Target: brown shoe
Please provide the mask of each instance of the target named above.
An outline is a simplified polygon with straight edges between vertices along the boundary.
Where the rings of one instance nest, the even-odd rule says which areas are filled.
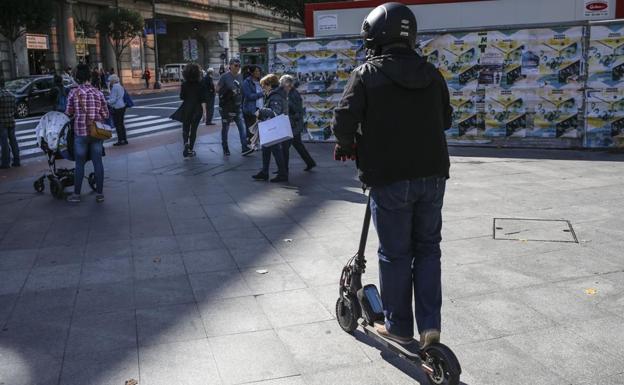
[[[390,333],[386,328],[384,323],[376,322],[374,325],[376,332],[380,335],[386,338],[403,345],[408,345],[414,342],[414,339],[410,337],[404,337],[395,335]]]
[[[435,329],[430,329],[426,330],[420,334],[420,341],[421,349],[424,349],[430,345],[435,343],[439,343],[440,341],[440,331]]]

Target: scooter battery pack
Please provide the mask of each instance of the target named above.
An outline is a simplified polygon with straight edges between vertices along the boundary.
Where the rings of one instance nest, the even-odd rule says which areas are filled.
[[[375,285],[370,284],[363,287],[357,293],[358,300],[360,304],[364,314],[363,314],[367,322],[372,325],[375,321],[384,321],[383,307],[379,291]]]

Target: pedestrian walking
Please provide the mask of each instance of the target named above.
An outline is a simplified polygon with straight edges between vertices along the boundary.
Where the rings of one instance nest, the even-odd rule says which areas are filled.
[[[264,121],[287,112],[288,104],[285,93],[279,86],[279,78],[274,74],[269,74],[261,79],[260,83],[266,95],[265,106],[256,112],[259,121]],[[269,171],[271,155],[274,157],[278,168],[277,176],[269,181],[273,183],[288,181],[288,172],[283,157],[283,151],[281,143],[268,146],[262,146],[262,170],[251,178],[256,180],[265,181],[269,180]]]
[[[206,116],[205,108],[206,104],[205,96],[205,92],[200,81],[201,79],[201,70],[198,64],[194,63],[190,63],[185,66],[182,74],[184,81],[181,86],[180,99],[182,99],[182,104],[174,114],[172,118],[182,122],[184,147],[183,154],[184,157],[194,157],[196,154],[194,147],[198,126],[203,116]]]
[[[117,142],[112,146],[128,145],[127,134],[124,121],[126,109],[127,107],[124,98],[126,92],[124,88],[120,83],[118,76],[113,74],[109,78],[110,87],[111,91],[107,101],[112,110],[112,116],[113,122],[117,135]]]
[[[101,90],[102,86],[101,87],[100,75],[99,70],[95,67],[94,67],[91,73],[91,85],[95,88],[99,90]]]
[[[8,169],[11,165],[14,167],[20,167],[19,145],[18,144],[15,133],[15,124],[16,102],[14,95],[5,88],[5,80],[0,77],[0,149],[1,153],[0,162],[0,169]],[[14,161],[10,165],[11,153]]]
[[[108,77],[106,71],[102,68],[100,68],[99,72],[100,76],[100,80],[101,88],[103,89],[107,89],[109,88],[108,81]]]
[[[230,155],[230,151],[228,143],[228,134],[230,122],[234,122],[238,128],[241,145],[241,150],[243,157],[250,154],[254,151],[248,147],[246,128],[244,124],[241,107],[242,101],[242,93],[241,89],[243,80],[240,71],[240,59],[232,58],[229,63],[229,71],[223,74],[220,78],[217,85],[217,91],[219,95],[219,105],[222,122],[222,144],[224,155]]]
[[[149,69],[150,68],[146,68],[143,74],[143,78],[145,81],[146,88],[149,89],[149,84],[151,77],[151,73]]]
[[[108,118],[109,114],[106,101],[104,95],[90,84],[90,71],[88,66],[82,63],[76,67],[76,81],[79,86],[71,90],[68,97],[66,114],[74,117],[74,155],[75,159],[74,192],[67,198],[67,202],[76,203],[81,201],[81,190],[84,177],[84,170],[87,159],[91,160],[94,168],[96,191],[96,202],[104,202],[103,192],[104,170],[102,159],[103,153],[103,140],[89,136],[89,127],[95,122],[101,122]]]
[[[452,110],[446,80],[435,67],[415,52],[417,33],[416,17],[407,6],[397,3],[387,3],[374,9],[365,20],[362,27],[362,37],[370,54],[366,62],[352,72],[341,101],[335,110],[333,128],[338,143],[335,150],[335,160],[357,159],[360,178],[365,185],[371,187],[371,209],[379,240],[379,277],[385,322],[374,324],[376,331],[386,338],[405,344],[413,342],[414,324],[413,305],[422,349],[440,340],[441,312],[441,252],[442,206],[450,165],[445,132],[451,125]]]
[[[202,88],[204,92],[205,104],[205,109],[204,121],[206,125],[212,124],[214,114],[214,110],[215,94],[216,96],[214,81],[213,77],[214,69],[212,68],[207,68],[206,74],[202,80]]]
[[[58,75],[54,75],[53,81],[54,85],[52,89],[53,97],[55,101],[55,106],[54,110],[60,112],[65,112],[67,105],[67,92],[64,85],[62,76]]]
[[[257,121],[256,111],[263,107],[264,103],[264,93],[260,84],[261,72],[260,67],[253,65],[249,67],[249,76],[243,80],[242,90],[243,94],[243,101],[242,110],[248,139],[252,138],[252,135],[249,130],[251,126]]]
[[[305,147],[302,141],[302,134],[304,127],[304,117],[305,111],[303,105],[303,100],[296,87],[296,83],[294,79],[291,75],[283,75],[280,79],[280,85],[284,90],[287,96],[288,104],[288,113],[293,134],[293,139],[282,143],[285,164],[288,171],[289,169],[289,152],[292,145],[305,163],[306,167],[303,171],[309,171],[316,167],[316,163],[311,156]]]

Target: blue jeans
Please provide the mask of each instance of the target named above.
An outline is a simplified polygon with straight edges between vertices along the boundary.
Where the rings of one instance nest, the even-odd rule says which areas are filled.
[[[443,176],[400,181],[386,186],[371,188],[371,206],[372,216],[379,238],[379,262],[381,294],[386,322],[386,328],[393,334],[405,337],[413,337],[414,323],[414,316],[412,312],[412,290],[414,295],[415,315],[419,333],[431,329],[441,330],[441,249],[442,208],[446,181]]]
[[[96,192],[101,195],[103,191],[104,170],[102,161],[103,147],[103,141],[86,136],[75,136],[74,148],[75,166],[75,173],[74,194],[81,194],[81,188],[84,177],[84,170],[86,161],[89,159],[93,162],[96,186]]]
[[[221,112],[222,118],[222,144],[224,147],[228,145],[228,134],[230,122],[234,121],[238,129],[241,143],[241,147],[243,150],[247,149],[247,136],[245,124],[244,125],[242,112],[240,112],[234,117],[229,117],[227,113]]]
[[[15,132],[15,128],[8,128],[0,127],[0,139],[1,161],[1,166],[9,166],[10,160],[10,152],[13,156],[13,165],[20,165],[19,146],[16,137]]]
[[[288,177],[288,171],[284,160],[283,155],[282,143],[278,143],[267,147],[265,146],[262,147],[262,172],[268,176],[271,157],[272,154],[274,156],[278,169],[278,175],[281,177]]]

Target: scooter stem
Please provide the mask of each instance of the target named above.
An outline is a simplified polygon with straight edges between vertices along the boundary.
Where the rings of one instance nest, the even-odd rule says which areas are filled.
[[[368,196],[365,216],[363,224],[362,230],[359,247],[357,257],[358,262],[365,262],[365,251],[370,224],[371,218],[371,209],[370,205],[371,201],[370,193]]]

